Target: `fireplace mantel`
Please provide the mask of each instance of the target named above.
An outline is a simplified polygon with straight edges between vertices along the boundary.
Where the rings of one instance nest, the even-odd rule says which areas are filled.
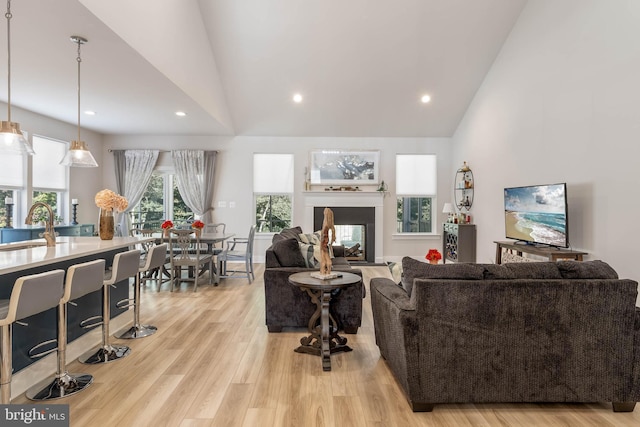
[[[383,214],[384,198],[382,193],[378,192],[354,191],[308,191],[303,193],[305,209],[305,215],[304,219],[303,230],[312,230],[314,226],[313,223],[314,207],[375,207],[375,263],[383,263]]]

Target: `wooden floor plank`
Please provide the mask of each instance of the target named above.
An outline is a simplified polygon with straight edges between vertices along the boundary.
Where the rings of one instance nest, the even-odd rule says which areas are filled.
[[[432,413],[413,413],[396,381],[379,353],[375,341],[368,286],[363,305],[363,321],[357,335],[345,335],[354,351],[332,355],[332,371],[324,372],[320,357],[293,352],[306,330],[286,330],[280,333],[268,333],[264,321],[264,302],[263,265],[256,264],[256,281],[250,284],[246,279],[223,279],[218,286],[210,286],[204,281],[195,293],[192,284],[184,283],[173,293],[166,282],[158,292],[154,282],[148,282],[142,289],[142,322],[158,326],[158,332],[150,337],[134,340],[112,340],[132,347],[131,355],[117,362],[99,365],[83,365],[76,361],[69,361],[69,371],[94,374],[95,382],[86,391],[53,403],[69,404],[72,427],[96,426],[117,427],[161,426],[182,427],[226,426],[305,426],[431,427],[454,426],[603,426],[628,427],[640,425],[640,407],[632,413],[613,413],[609,403],[581,404],[459,404],[437,405]],[[371,277],[390,276],[385,266],[361,267],[367,286]],[[13,403],[32,403],[22,395],[14,398]]]

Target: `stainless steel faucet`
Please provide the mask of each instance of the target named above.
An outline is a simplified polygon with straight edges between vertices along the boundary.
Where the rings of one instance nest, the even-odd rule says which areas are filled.
[[[56,243],[56,234],[54,228],[54,214],[52,208],[48,204],[41,202],[35,202],[30,208],[25,221],[26,225],[32,225],[32,218],[34,211],[36,207],[41,206],[47,209],[49,215],[49,219],[45,223],[45,232],[41,235],[46,241],[48,247],[54,247]]]

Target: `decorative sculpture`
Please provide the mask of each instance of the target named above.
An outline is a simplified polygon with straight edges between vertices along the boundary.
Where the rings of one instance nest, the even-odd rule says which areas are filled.
[[[331,257],[329,252],[333,243],[335,243],[335,233],[334,216],[333,211],[329,208],[324,208],[324,216],[322,229],[321,246],[321,252],[320,269],[319,273],[311,273],[311,276],[317,278],[325,280],[338,277],[337,273],[331,273],[332,264]],[[328,237],[330,233],[332,237]]]

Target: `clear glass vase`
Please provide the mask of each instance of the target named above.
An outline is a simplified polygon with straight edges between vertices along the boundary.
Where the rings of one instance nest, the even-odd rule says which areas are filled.
[[[112,240],[114,236],[115,228],[115,223],[113,209],[106,209],[100,208],[99,213],[99,235],[100,239],[105,240]]]

